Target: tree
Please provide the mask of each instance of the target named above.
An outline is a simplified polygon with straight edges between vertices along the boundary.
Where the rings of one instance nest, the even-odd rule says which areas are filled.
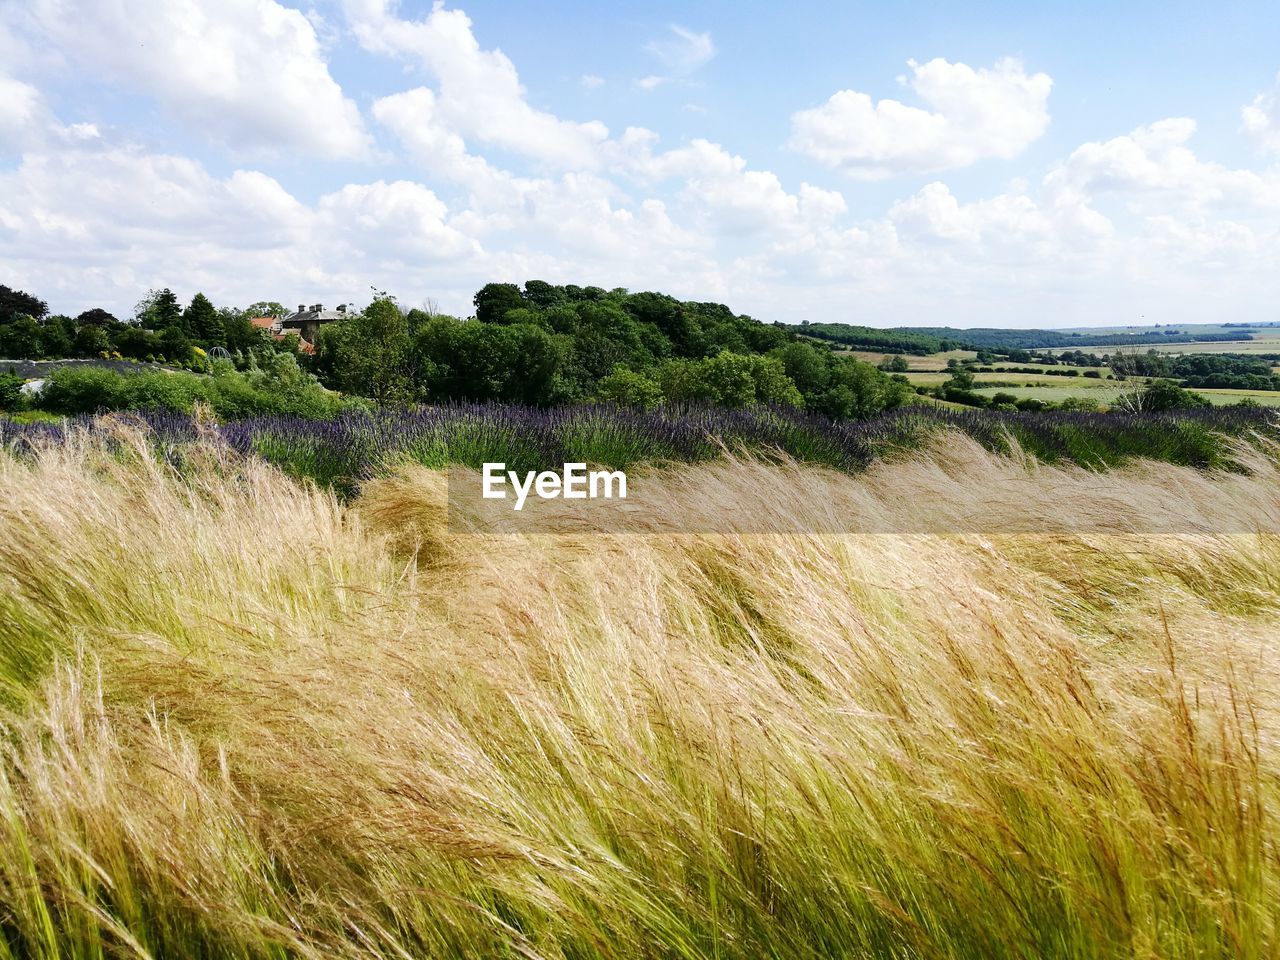
[[[130,326],[116,334],[113,339],[115,350],[126,357],[141,360],[162,354],[163,350],[160,344],[160,337],[153,332],[136,326]]]
[[[635,406],[647,409],[658,405],[663,399],[662,389],[657,382],[644,374],[619,365],[614,370],[599,381],[597,385],[596,395],[599,400],[626,406]]]
[[[407,402],[416,398],[411,349],[407,320],[394,299],[380,295],[360,314],[322,328],[316,342],[316,364],[339,389],[371,398],[380,404]]]
[[[19,290],[12,289],[0,284],[0,324],[20,316],[29,316],[38,321],[48,314],[47,304],[36,297]]]
[[[565,297],[563,289],[541,280],[527,280],[524,286],[524,300],[538,309],[546,309],[564,301]]]
[[[165,358],[174,363],[185,364],[191,361],[191,344],[180,325],[174,324],[163,329],[159,336],[159,348]]]
[[[5,373],[0,375],[0,410],[11,412],[15,412],[22,409],[26,406],[26,399],[22,389],[24,383],[23,379],[15,374]]]
[[[9,359],[37,359],[43,354],[42,328],[30,315],[21,315],[8,324],[0,325],[0,356]]]
[[[225,341],[225,333],[222,318],[207,297],[202,293],[196,293],[183,315],[183,328],[198,340],[211,345],[223,345]]]
[[[821,352],[804,341],[795,341],[773,351],[772,355],[780,360],[787,375],[804,396],[808,397],[818,393],[828,385],[830,378],[830,361],[828,352]]]
[[[1158,379],[1149,382],[1137,397],[1136,402],[1130,400],[1129,405],[1134,406],[1139,410],[1156,412],[1177,409],[1203,408],[1211,405],[1210,401],[1204,396],[1181,387],[1171,380]]]
[[[945,385],[945,389],[966,391],[973,390],[975,383],[975,377],[971,370],[957,364],[949,367],[950,371],[950,378]]]
[[[110,341],[105,331],[99,326],[92,324],[84,324],[78,329],[73,345],[73,350],[78,357],[91,358],[110,350]]]
[[[78,328],[88,325],[97,326],[116,326],[119,322],[116,317],[102,308],[92,308],[83,312],[74,319]]]
[[[490,283],[481,288],[473,298],[476,319],[484,323],[503,323],[507,311],[524,307],[526,303],[518,286],[510,283]]]
[[[68,356],[72,350],[72,337],[68,332],[67,326],[61,323],[50,322],[41,326],[40,334],[41,352],[42,357],[59,358]]]
[[[569,338],[552,334],[543,327],[529,324],[483,324],[439,316],[433,318],[418,332],[413,349],[418,381],[430,399],[493,400],[542,406],[574,399],[573,385],[568,375],[571,351]]]
[[[145,328],[160,332],[177,326],[182,333],[189,334],[182,323],[183,315],[176,295],[168,287],[161,290],[151,290],[135,307],[135,321]]]
[[[659,369],[659,378],[663,394],[670,400],[677,402],[701,402],[730,407],[745,407],[758,404],[800,406],[804,402],[794,383],[787,377],[781,361],[773,357],[750,356],[723,351],[715,356],[698,361],[678,360],[669,361]]]
[[[891,409],[901,405],[911,393],[910,386],[890,377],[870,364],[850,357],[838,357],[833,360],[830,387],[810,404],[812,408],[829,416],[839,419],[870,416],[886,409]]]
[[[244,314],[250,318],[267,316],[272,317],[281,317],[286,315],[289,311],[280,303],[273,301],[257,301],[244,308]]]

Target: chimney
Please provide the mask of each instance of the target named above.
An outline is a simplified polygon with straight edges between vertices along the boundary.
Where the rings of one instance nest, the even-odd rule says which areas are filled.
[[[324,308],[322,304],[317,303],[314,308],[316,313],[322,312]]]
[[[304,304],[299,304],[297,313],[301,313],[306,312],[306,308]]]
[[[338,312],[342,313],[346,313],[346,304],[341,304],[336,307]]]

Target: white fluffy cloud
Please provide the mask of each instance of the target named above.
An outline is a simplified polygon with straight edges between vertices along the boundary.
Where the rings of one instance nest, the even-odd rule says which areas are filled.
[[[1050,175],[1049,182],[1058,189],[1121,198],[1131,211],[1155,214],[1180,211],[1201,214],[1207,211],[1265,211],[1280,208],[1280,178],[1274,173],[1262,174],[1199,159],[1188,144],[1197,129],[1193,119],[1171,118],[1140,127],[1123,136],[1100,142],[1089,142],[1075,149],[1063,164]]]
[[[1258,94],[1253,101],[1242,109],[1243,129],[1253,137],[1264,150],[1280,154],[1280,74],[1272,89]]]
[[[438,2],[422,21],[400,20],[387,0],[347,0],[345,8],[359,42],[371,52],[411,57],[440,84],[433,97],[431,122],[438,122],[456,134],[485,145],[507,149],[558,168],[579,169],[594,166],[596,149],[608,136],[608,129],[600,122],[576,123],[530,106],[513,64],[500,50],[482,50],[471,29],[471,22],[463,10],[446,10]]]
[[[330,74],[312,23],[299,11],[270,0],[218,0],[217,4],[190,0],[33,0],[27,11],[27,23],[37,37],[80,68],[98,71],[114,82],[156,99],[187,129],[242,154],[295,151],[322,159],[366,157],[371,145],[358,110]]]
[[[13,265],[18,283],[40,291],[65,311],[100,303],[124,310],[148,287],[168,285],[185,297],[203,289],[221,303],[294,297],[340,300],[361,296],[373,282],[394,290],[414,271],[459,271],[468,286],[483,275],[486,255],[479,241],[455,228],[445,204],[423,185],[404,181],[346,185],[307,205],[288,192],[277,180],[258,171],[240,170],[219,178],[188,157],[149,153],[134,146],[28,153],[16,169],[0,175],[0,260]]]
[[[978,69],[937,58],[921,65],[909,60],[912,76],[904,82],[928,108],[914,107],[889,98],[874,102],[868,94],[846,89],[833,94],[825,104],[793,114],[790,147],[822,163],[859,179],[877,179],[903,173],[933,172],[967,166],[985,157],[1012,158],[1043,134],[1048,125],[1047,99],[1053,82],[1044,72],[1027,76],[1021,61],[1005,57],[992,67]]]
[[[0,146],[0,151],[7,147],[20,149],[25,139],[34,131],[42,130],[43,108],[39,91],[34,86],[0,74]]]

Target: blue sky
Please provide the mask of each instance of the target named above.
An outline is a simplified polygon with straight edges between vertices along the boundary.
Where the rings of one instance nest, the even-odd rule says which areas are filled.
[[[682,297],[720,301],[765,320],[1013,326],[1280,320],[1280,18],[1270,3],[1058,4],[467,3],[459,6],[392,0],[326,0],[312,5],[266,0],[0,0],[0,282],[34,291],[65,313],[100,304],[125,315],[149,287],[170,286],[185,299],[201,289],[219,303],[364,301],[373,287],[466,315],[471,293],[485,281],[533,279],[667,291]]]

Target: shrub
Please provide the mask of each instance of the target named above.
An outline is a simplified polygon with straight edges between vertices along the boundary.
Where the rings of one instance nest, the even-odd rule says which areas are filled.
[[[37,402],[39,408],[52,412],[67,415],[73,415],[121,408],[120,396],[121,375],[107,369],[95,368],[78,369],[64,368],[51,373]]]
[[[26,398],[22,391],[23,380],[15,374],[0,374],[0,410],[12,412],[24,409]]]
[[[114,410],[161,410],[190,413],[198,402],[207,403],[218,417],[223,420],[268,415],[291,415],[309,418],[321,418],[335,416],[345,406],[340,398],[320,387],[293,366],[294,377],[274,377],[259,370],[245,376],[236,372],[227,365],[221,365],[217,376],[207,377],[161,371],[123,373],[97,368],[59,370],[52,375],[39,401],[40,408],[67,416]]]
[[[624,406],[636,406],[648,409],[658,405],[663,399],[661,387],[649,377],[620,365],[614,368],[613,372],[601,379],[597,385],[597,395],[600,400]]]

